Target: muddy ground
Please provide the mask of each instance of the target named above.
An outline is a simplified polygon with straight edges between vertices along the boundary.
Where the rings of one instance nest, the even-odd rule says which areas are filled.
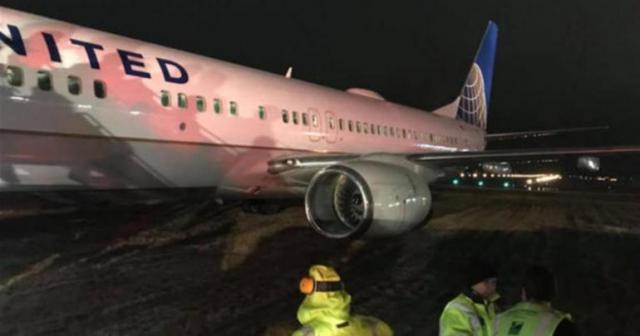
[[[0,211],[0,335],[288,335],[296,326],[296,310],[303,297],[297,291],[297,281],[312,263],[327,263],[337,267],[353,297],[353,310],[357,313],[374,315],[388,322],[398,335],[437,335],[438,318],[443,305],[456,293],[461,267],[470,256],[480,256],[500,263],[500,287],[506,307],[518,297],[515,278],[522,265],[530,261],[550,266],[557,274],[560,294],[554,305],[572,314],[584,335],[637,335],[640,328],[640,230],[640,198],[605,195],[559,194],[548,195],[495,192],[451,191],[437,194],[432,218],[425,227],[400,237],[371,241],[334,241],[322,238],[307,226],[302,205],[294,205],[277,215],[246,214],[236,206],[217,206],[212,202],[128,206],[80,211],[72,207],[57,207],[37,216],[27,211]]]

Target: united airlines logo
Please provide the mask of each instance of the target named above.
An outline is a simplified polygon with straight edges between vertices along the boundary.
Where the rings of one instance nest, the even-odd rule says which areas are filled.
[[[464,121],[468,123],[479,127],[486,128],[486,118],[487,112],[484,81],[481,69],[478,64],[474,63],[463,86],[458,107],[456,119]]]

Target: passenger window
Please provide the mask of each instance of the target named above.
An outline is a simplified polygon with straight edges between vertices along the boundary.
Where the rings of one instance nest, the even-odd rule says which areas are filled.
[[[333,117],[329,117],[328,123],[329,121],[329,127],[330,129],[334,129],[335,127],[334,121]]]
[[[432,133],[429,133],[429,139],[432,144],[434,142],[434,138]]]
[[[231,101],[230,104],[230,114],[234,116],[237,116],[238,112],[238,107],[236,102],[235,101]]]
[[[364,134],[368,134],[368,123],[364,122],[366,123],[363,123],[363,130]]]
[[[298,112],[296,111],[292,111],[292,120],[293,124],[296,124],[296,126],[299,122],[298,116]]]
[[[348,130],[351,132],[353,132],[353,123],[350,119],[348,122]]]
[[[51,79],[51,75],[49,71],[48,71],[41,70],[37,72],[38,88],[44,91],[50,91],[52,87]]]
[[[402,134],[403,138],[407,139],[405,138],[407,138],[407,133],[406,129],[402,129]]]
[[[24,79],[23,71],[21,68],[14,66],[8,66],[7,69],[7,79],[8,83],[12,86],[22,86]]]
[[[340,130],[344,130],[344,121],[341,117],[338,121],[338,125]]]
[[[394,133],[394,129],[395,128],[391,127],[388,129],[390,130],[390,134],[392,137],[396,135]]]
[[[258,112],[259,116],[260,119],[263,120],[266,118],[266,112],[264,106],[259,106]]]
[[[377,125],[377,134],[379,135],[383,134],[381,132],[381,126],[379,125]]]
[[[371,124],[371,134],[375,134],[375,125],[373,124]]]
[[[161,105],[165,107],[168,107],[170,104],[170,96],[169,92],[165,90],[161,90]]]
[[[308,126],[308,117],[307,113],[302,113],[302,124],[306,126],[307,124]]]
[[[284,123],[288,123],[289,121],[289,115],[287,110],[282,110],[282,119]]]
[[[359,134],[361,131],[361,124],[358,120],[356,123],[356,130]]]
[[[312,120],[312,125],[315,127],[319,126],[318,125],[318,118],[316,114],[312,114],[311,118]]]
[[[104,82],[99,80],[94,80],[94,94],[97,98],[102,99],[106,97],[106,87]]]
[[[196,99],[196,107],[199,112],[202,112],[206,110],[206,106],[205,99],[201,96],[197,96]]]
[[[221,112],[221,103],[220,99],[214,99],[214,111],[216,114],[220,114]]]
[[[75,76],[68,76],[68,89],[70,94],[76,95],[80,94],[81,90],[81,81],[79,77]]]
[[[383,126],[383,134],[386,136],[388,136],[388,128],[387,126]]]
[[[178,106],[181,108],[187,108],[188,104],[187,98],[186,94],[182,93],[178,93]]]

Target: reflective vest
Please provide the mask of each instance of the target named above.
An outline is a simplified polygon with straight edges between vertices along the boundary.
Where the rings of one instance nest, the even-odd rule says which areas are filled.
[[[293,333],[293,336],[393,336],[393,332],[389,326],[384,322],[373,317],[356,315],[356,316],[351,317],[345,322],[337,324],[319,320],[312,321]]]
[[[492,322],[495,315],[495,302],[499,297],[498,295],[490,301],[486,301],[482,303],[477,303],[464,294],[460,294],[446,305],[440,318],[439,336],[492,336]]]
[[[553,336],[555,330],[560,323],[565,319],[571,319],[570,315],[563,313],[552,308],[549,303],[524,302],[520,302],[508,310],[498,315],[494,321],[494,336]]]

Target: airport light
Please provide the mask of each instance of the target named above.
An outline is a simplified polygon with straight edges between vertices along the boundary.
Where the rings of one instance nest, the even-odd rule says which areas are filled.
[[[460,183],[459,179],[456,178],[452,180],[452,184],[455,185],[459,185],[459,181]]]
[[[485,181],[482,180],[478,181],[477,185],[480,187],[483,187],[484,186],[484,182]]]
[[[510,184],[508,181],[506,181],[503,183],[503,187],[505,188],[509,188]]]

